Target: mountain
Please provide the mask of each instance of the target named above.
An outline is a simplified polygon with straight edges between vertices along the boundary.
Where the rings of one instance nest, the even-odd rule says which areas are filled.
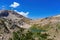
[[[30,19],[23,16],[14,11],[8,10],[0,10],[0,17],[6,18],[7,19],[11,19],[13,21],[14,19],[14,21],[23,19],[26,20],[24,19],[29,20],[30,20]]]
[[[40,19],[33,20],[25,17],[21,15],[14,11],[10,10],[0,10],[0,40],[60,40],[60,15],[53,16]]]
[[[41,32],[44,34],[45,33],[49,34],[49,37],[46,38],[49,40],[60,40],[60,15],[55,15],[57,16],[53,16],[40,19],[33,20],[31,21],[31,25],[35,25],[35,28],[39,29],[39,27],[41,31],[43,29],[44,30],[48,30],[45,32]],[[36,25],[37,25],[37,26],[36,27]]]
[[[0,10],[0,40],[4,40],[8,40],[9,37],[11,37],[13,32],[18,30],[22,28],[29,28],[30,26],[29,22],[30,20],[30,19],[23,16],[14,11],[8,10]],[[3,38],[4,39],[2,39],[2,38]]]
[[[52,23],[60,22],[60,15],[55,15],[57,16],[53,16],[40,19],[36,19],[31,21],[31,24],[42,24],[51,22]]]

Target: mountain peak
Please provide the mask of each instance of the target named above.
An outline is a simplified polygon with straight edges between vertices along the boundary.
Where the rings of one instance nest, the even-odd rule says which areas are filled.
[[[25,17],[21,15],[14,11],[10,10],[0,10],[0,16],[1,18],[12,19],[13,20],[18,19],[25,18]]]

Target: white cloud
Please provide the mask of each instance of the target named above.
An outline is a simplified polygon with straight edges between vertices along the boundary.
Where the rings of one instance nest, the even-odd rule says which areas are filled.
[[[20,12],[16,10],[13,11],[15,11],[21,15],[26,16],[24,17],[28,17],[29,12],[24,12],[22,11]]]
[[[12,2],[14,3],[9,6],[15,8],[19,6],[20,6],[20,4],[16,2]]]
[[[60,15],[55,15],[57,16],[52,16],[55,17],[60,17]]]

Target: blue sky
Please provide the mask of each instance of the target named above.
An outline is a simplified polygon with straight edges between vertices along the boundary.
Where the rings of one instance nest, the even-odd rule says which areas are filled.
[[[17,7],[12,9],[15,10],[16,10],[20,12],[21,13],[29,13],[27,16],[30,18],[42,18],[50,16],[52,16],[60,14],[60,0],[0,0],[0,9],[2,9],[2,6],[5,6],[5,10],[6,9],[10,10],[12,8],[9,6],[15,2],[19,3],[20,5]]]

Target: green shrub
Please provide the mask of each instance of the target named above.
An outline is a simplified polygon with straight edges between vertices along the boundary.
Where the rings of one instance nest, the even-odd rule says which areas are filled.
[[[19,35],[15,32],[13,32],[13,40],[20,40]]]

